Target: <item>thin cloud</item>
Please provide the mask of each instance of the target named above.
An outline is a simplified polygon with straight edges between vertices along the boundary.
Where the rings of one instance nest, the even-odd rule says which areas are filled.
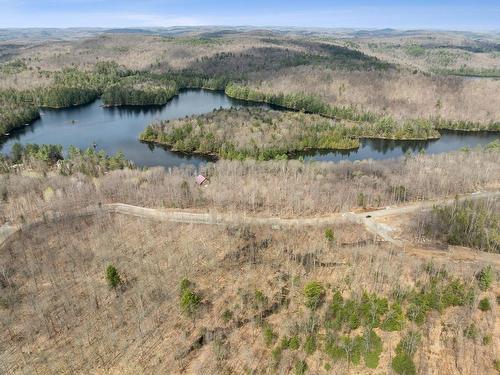
[[[500,29],[500,3],[492,2],[483,2],[479,4],[472,4],[458,0],[454,3],[434,3],[430,1],[415,2],[410,4],[393,4],[390,0],[369,2],[361,0],[339,1],[311,0],[307,2],[292,2],[280,5],[274,0],[263,1],[257,0],[252,3],[231,2],[224,0],[209,2],[198,0],[145,0],[140,2],[127,0],[118,1],[106,0],[0,0],[0,27],[126,27],[219,25],[236,26],[241,25],[264,26],[334,27],[371,28],[383,28],[388,27],[404,29],[412,28],[485,29]]]
[[[117,21],[122,21],[129,24],[131,23],[135,25],[144,26],[158,26],[162,27],[175,26],[200,26],[206,23],[199,18],[194,17],[180,16],[169,16],[146,14],[124,13],[126,14],[113,14],[109,17]]]

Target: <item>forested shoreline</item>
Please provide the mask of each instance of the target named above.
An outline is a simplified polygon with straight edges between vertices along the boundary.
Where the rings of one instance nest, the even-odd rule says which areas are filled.
[[[288,111],[266,110],[259,108],[243,108],[241,109],[220,109],[208,114],[170,121],[164,121],[148,126],[140,136],[142,141],[166,145],[177,151],[207,154],[229,159],[240,159],[251,158],[260,160],[285,159],[292,153],[316,149],[330,150],[335,149],[340,150],[355,149],[360,146],[359,138],[374,138],[404,140],[423,140],[439,138],[439,133],[426,122],[408,121],[401,124],[389,118],[382,118],[372,123],[361,123],[329,119],[319,115]]]
[[[119,84],[110,87],[105,90],[101,98],[105,106],[132,106],[155,105],[164,105],[171,99],[178,94],[178,89],[175,83],[165,87],[153,86],[138,87]]]
[[[16,168],[29,168],[41,171],[46,171],[56,168],[63,175],[69,175],[80,173],[89,176],[98,177],[109,171],[126,168],[130,169],[134,168],[134,164],[130,161],[126,159],[123,153],[119,152],[113,155],[108,155],[104,150],[96,150],[92,148],[82,149],[72,146],[69,147],[65,156],[62,145],[46,144],[29,144],[23,145],[17,143],[13,145],[10,155],[4,156],[0,154],[0,174],[7,174],[16,171]]]
[[[359,121],[376,122],[381,119],[389,119],[393,122],[397,120],[390,116],[386,115],[380,115],[369,112],[359,112],[356,108],[347,106],[340,107],[332,106],[326,103],[318,96],[305,93],[286,94],[280,93],[267,93],[262,91],[256,90],[244,85],[229,83],[225,90],[226,95],[233,98],[241,100],[247,100],[259,103],[266,103],[289,109],[315,114],[319,114],[326,117],[346,120]],[[500,131],[500,121],[485,123],[481,123],[470,121],[454,121],[435,118],[421,119],[404,119],[403,123],[413,122],[428,123],[425,125],[437,129],[467,131]]]
[[[97,99],[101,98],[105,106],[135,106],[164,105],[183,89],[197,88],[213,90],[224,90],[228,82],[227,78],[212,78],[194,74],[190,72],[170,72],[166,74],[155,74],[147,72],[127,70],[113,62],[100,62],[90,71],[85,71],[74,68],[65,69],[61,71],[52,73],[53,85],[26,90],[6,89],[0,90],[0,134],[4,134],[30,123],[39,118],[39,108],[46,108],[61,109],[90,103]]]
[[[320,115],[327,118],[352,121],[363,123],[366,128],[363,132],[356,132],[356,137],[363,133],[364,137],[399,139],[426,139],[438,137],[436,133],[429,130],[423,135],[418,131],[411,131],[410,128],[441,129],[465,131],[500,131],[500,122],[481,123],[470,121],[451,121],[438,118],[398,120],[391,116],[362,111],[352,106],[333,106],[325,102],[318,96],[300,92],[291,94],[277,93],[268,93],[254,89],[242,83],[236,83],[228,76],[211,76],[190,70],[171,71],[161,74],[128,70],[113,62],[101,62],[96,64],[93,70],[87,71],[71,68],[53,73],[53,85],[28,90],[0,89],[0,133],[5,134],[13,129],[30,123],[39,117],[39,108],[43,107],[60,109],[89,103],[100,97],[106,106],[126,106],[163,105],[179,93],[180,89],[197,88],[213,90],[223,90],[229,97],[241,100],[266,103],[286,109]],[[395,126],[407,129],[404,133],[393,134],[392,130]],[[383,127],[387,129],[381,136],[380,131],[373,131]]]
[[[281,159],[286,159],[289,153],[311,149],[355,149],[359,147],[359,140],[349,137],[346,127],[338,126],[332,120],[323,118],[318,115],[309,115],[301,113],[259,109],[255,108],[217,110],[209,114],[171,121],[165,121],[148,126],[140,136],[141,140],[170,146],[176,151],[201,153],[229,159],[242,159],[251,158],[260,160]]]

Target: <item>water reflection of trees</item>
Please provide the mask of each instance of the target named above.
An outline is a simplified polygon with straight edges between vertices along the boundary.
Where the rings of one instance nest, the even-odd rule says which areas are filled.
[[[199,162],[214,162],[218,159],[214,156],[202,154],[197,154],[181,152],[172,150],[169,146],[160,144],[155,144],[150,142],[140,141],[140,143],[145,144],[152,153],[157,149],[163,150],[167,153],[173,154],[178,157],[185,160],[193,160]]]
[[[20,142],[22,137],[27,134],[35,132],[33,124],[30,125],[14,129],[10,131],[10,135],[8,136],[0,136],[0,153],[2,150],[4,145],[8,142],[14,142],[12,143]]]
[[[60,131],[62,124],[70,128],[79,128],[81,123],[94,125],[103,122],[110,124],[118,123],[127,118],[139,119],[137,123],[146,126],[148,122],[154,121],[158,118],[183,116],[190,113],[197,113],[203,108],[211,106],[215,108],[222,106],[248,107],[253,106],[264,108],[283,109],[267,104],[247,102],[229,98],[222,92],[206,92],[202,90],[185,90],[162,106],[133,106],[101,108],[102,101],[98,100],[84,105],[62,109],[54,109],[42,108],[41,113],[42,117],[30,125],[10,131],[10,137],[0,137],[0,153],[5,153],[10,146],[17,142],[25,143],[28,137],[33,143],[40,143],[39,133],[32,136],[38,127],[43,140],[47,139],[44,135],[46,131],[51,134],[50,143],[69,143],[80,134],[69,131]],[[486,132],[465,132],[440,130],[442,137],[438,140],[414,141],[402,141],[371,139],[361,139],[362,148],[347,150],[311,150],[290,154],[289,158],[295,159],[300,157],[336,161],[345,159],[397,157],[408,152],[417,153],[423,150],[430,152],[441,152],[465,146],[492,141],[498,138],[498,133]],[[148,162],[147,158],[151,158],[151,163],[156,163],[158,159],[160,164],[167,161],[168,157],[167,153],[171,153],[180,159],[193,162],[214,161],[213,157],[197,154],[189,154],[171,151],[168,147],[163,147],[147,144],[148,150],[140,148],[146,154],[137,156]],[[131,127],[100,128],[99,126],[94,126],[87,131],[94,132],[96,137],[112,137],[115,131],[123,132],[130,131]],[[123,139],[118,136],[116,140],[111,139],[109,143],[119,149]],[[161,148],[153,158],[148,151],[155,152],[155,148]],[[84,133],[92,137],[92,133]],[[165,159],[161,155],[165,152]]]
[[[164,110],[165,105],[157,106],[129,106],[109,107],[105,107],[105,110],[109,113],[136,117],[142,115],[152,115],[161,114]]]
[[[338,150],[319,149],[315,149],[303,151],[294,152],[289,154],[289,158],[295,159],[301,157],[307,158],[308,157],[314,157],[325,156],[330,157],[341,156],[343,157],[358,154],[359,148],[356,149]]]
[[[438,141],[438,139],[432,140],[422,140],[414,141],[416,140],[406,141],[387,140],[381,139],[366,139],[362,141],[363,146],[382,154],[392,153],[395,151],[401,150],[402,154],[409,152],[413,153],[428,149],[432,143]]]

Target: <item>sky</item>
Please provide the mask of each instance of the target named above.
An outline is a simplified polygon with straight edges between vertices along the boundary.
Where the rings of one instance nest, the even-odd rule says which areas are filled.
[[[467,30],[500,30],[500,0],[455,1],[443,0],[398,1],[390,0],[300,0],[273,0],[231,1],[225,0],[213,1],[191,0],[0,0],[0,28],[13,27],[129,27],[222,25],[231,26],[271,26],[377,28],[413,29],[417,28]]]

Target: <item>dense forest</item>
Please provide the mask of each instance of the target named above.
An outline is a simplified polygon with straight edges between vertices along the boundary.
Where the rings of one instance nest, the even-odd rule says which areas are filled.
[[[45,73],[51,76],[53,84],[27,90],[4,89],[0,91],[0,134],[8,133],[12,129],[30,123],[39,117],[39,107],[62,108],[89,103],[100,97],[106,106],[135,105],[160,105],[164,104],[177,94],[180,88],[203,88],[217,90],[223,90],[228,82],[226,78],[213,78],[206,75],[200,75],[189,72],[171,72],[161,75],[138,71],[127,70],[112,62],[101,62],[96,64],[93,70],[87,71],[74,68],[69,68],[53,73]]]
[[[239,99],[273,104],[284,108],[312,113],[335,119],[365,122],[369,124],[363,136],[380,137],[380,127],[394,127],[394,122],[402,122],[386,114],[370,112],[351,105],[330,105],[317,95],[301,92],[287,93],[265,92],[246,85],[249,72],[297,66],[307,64],[336,64],[338,69],[352,69],[385,70],[391,67],[379,60],[347,48],[321,43],[307,43],[295,41],[295,45],[305,48],[307,53],[273,47],[257,48],[250,49],[246,54],[218,53],[210,57],[202,57],[183,69],[169,69],[159,72],[144,70],[131,70],[110,61],[96,63],[90,70],[72,67],[53,72],[45,71],[39,73],[50,77],[52,84],[25,90],[6,89],[0,90],[0,133],[7,133],[13,128],[27,124],[38,118],[38,107],[61,108],[89,103],[101,96],[105,105],[163,105],[183,88],[203,88],[215,90],[224,90],[228,96]],[[406,132],[395,135],[393,131],[383,131],[383,137],[416,139],[427,138],[431,136],[429,132],[411,131],[418,122],[418,129],[426,128],[447,129],[470,131],[487,130],[500,131],[500,122],[481,123],[468,121],[453,121],[436,118],[408,119],[397,125],[398,129],[405,128]],[[26,69],[25,61],[4,64],[4,70],[8,72]],[[269,44],[280,44],[275,39],[263,40]],[[349,68],[348,60],[354,65]]]
[[[90,148],[83,150],[70,145],[65,156],[62,145],[42,144],[30,144],[22,145],[19,143],[15,143],[12,148],[10,155],[4,156],[0,155],[0,173],[10,173],[20,162],[26,167],[44,171],[57,167],[58,171],[63,175],[71,175],[77,173],[95,177],[102,175],[106,172],[114,170],[134,167],[132,163],[126,159],[123,153],[119,152],[114,155],[108,155],[102,150],[97,150]]]
[[[231,109],[227,110],[217,110],[210,114],[172,121],[167,121],[149,126],[141,135],[141,140],[169,145],[179,151],[213,154],[230,159],[240,159],[251,158],[263,160],[286,158],[288,153],[314,148],[326,148],[346,149],[357,148],[359,144],[358,140],[349,138],[346,129],[340,126],[336,127],[333,121],[316,115],[308,115],[301,113],[274,111],[267,111],[259,109]]]
[[[55,87],[45,88],[33,93],[34,99],[40,107],[63,108],[85,104],[94,101],[98,96],[98,91],[90,88],[65,87],[63,86],[60,87],[56,86]]]
[[[153,86],[149,85],[133,86],[118,84],[108,87],[104,92],[101,98],[106,106],[137,105],[162,105],[166,103],[179,92],[175,83],[165,86]]]
[[[0,90],[0,133],[7,133],[12,129],[30,123],[39,117],[39,107],[61,108],[88,103],[96,99],[102,92],[104,87],[116,81],[124,74],[116,64],[110,63],[98,63],[93,71],[87,72],[76,69],[66,69],[52,74],[53,85],[46,87],[40,87],[27,90],[20,90],[10,89]]]
[[[240,109],[217,110],[209,114],[171,121],[166,121],[151,125],[140,135],[142,141],[152,142],[169,145],[177,151],[211,154],[230,159],[252,158],[262,160],[286,158],[289,153],[311,149],[351,149],[359,147],[359,137],[399,139],[426,139],[439,137],[439,133],[426,122],[408,121],[401,124],[389,118],[381,118],[372,123],[362,123],[333,120],[318,115],[287,111],[265,110],[258,108],[242,108]]]
[[[0,135],[9,132],[11,129],[30,123],[40,117],[38,107],[34,104],[32,96],[29,92],[13,90],[12,88],[7,90],[0,90]]]
[[[266,93],[262,91],[256,90],[244,85],[231,83],[227,85],[225,91],[228,96],[238,99],[259,102],[263,102],[282,107],[321,115],[327,117],[356,121],[377,122],[389,122],[393,123],[399,121],[387,115],[382,115],[369,112],[361,112],[353,106],[332,106],[326,103],[318,96],[305,93],[285,94]],[[469,121],[455,121],[445,120],[437,118],[419,119],[407,119],[402,122],[406,124],[417,123],[429,128],[468,131],[500,131],[500,122],[481,123]]]
[[[450,205],[441,205],[433,207],[432,211],[421,213],[418,218],[416,225],[416,230],[419,235],[441,240],[447,242],[452,245],[457,245],[470,247],[489,252],[500,253],[500,201],[490,200],[492,201],[467,201],[461,202],[457,201]]]
[[[242,52],[220,52],[207,56],[203,56],[192,62],[186,70],[199,75],[207,75],[212,77],[223,76],[227,77],[234,81],[244,80],[252,73],[268,71],[277,71],[282,69],[306,65],[318,65],[345,70],[367,70],[380,71],[394,68],[393,65],[353,49],[345,47],[317,41],[293,40],[281,40],[277,38],[263,38],[259,41],[263,44],[258,47],[251,47]]]
[[[374,122],[358,122],[350,127],[351,134],[356,137],[363,138],[375,138],[401,140],[422,140],[439,138],[440,136],[439,132],[434,128],[431,122],[422,119],[418,120],[410,120],[412,119],[397,121],[389,116],[377,118]]]
[[[500,122],[498,121],[486,123],[482,123],[469,121],[453,121],[438,119],[434,121],[434,126],[438,129],[454,130],[465,131],[493,131],[497,132],[500,131]]]

